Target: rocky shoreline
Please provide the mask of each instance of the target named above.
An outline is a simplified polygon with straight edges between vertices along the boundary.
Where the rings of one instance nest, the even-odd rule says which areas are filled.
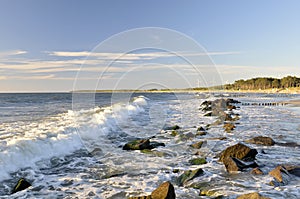
[[[187,163],[197,168],[190,169],[175,168],[169,172],[173,173],[177,177],[164,182],[156,182],[160,185],[149,194],[144,194],[132,192],[125,195],[129,199],[172,199],[176,198],[176,188],[184,187],[184,188],[197,190],[200,198],[202,196],[212,198],[225,198],[229,197],[211,188],[210,184],[205,182],[201,182],[201,178],[207,171],[204,166],[210,162],[201,150],[209,140],[222,140],[225,142],[229,137],[235,133],[235,129],[240,125],[240,115],[235,111],[241,109],[240,102],[234,99],[226,99],[223,98],[212,101],[205,101],[199,105],[199,111],[203,116],[216,118],[213,123],[209,123],[199,126],[195,126],[195,132],[191,132],[177,125],[165,127],[158,136],[162,135],[181,143],[189,143],[187,153],[191,153]],[[300,146],[294,142],[278,142],[271,137],[263,136],[255,136],[249,139],[245,139],[241,142],[227,147],[223,150],[216,153],[215,156],[218,160],[218,164],[222,164],[224,169],[228,174],[235,175],[242,173],[248,173],[254,176],[269,176],[273,178],[269,183],[270,186],[278,187],[287,185],[294,176],[300,177],[300,165],[283,165],[279,164],[275,167],[267,172],[263,172],[263,165],[259,165],[259,157],[266,153],[262,150],[257,150],[254,146],[261,146],[272,147],[277,145],[281,146],[299,148]],[[169,155],[160,149],[168,146],[168,143],[153,141],[156,137],[149,138],[137,138],[125,143],[121,148],[129,153],[135,153],[132,151],[139,151],[147,156],[162,157],[166,157]],[[257,192],[246,193],[242,195],[231,196],[240,199],[255,199],[257,198],[266,199],[270,197],[265,197],[258,189]],[[216,126],[222,126],[227,136],[221,137],[210,137],[208,131]],[[22,178],[17,183],[13,189],[12,194],[25,189],[31,186],[30,182]],[[111,199],[115,199],[119,197],[111,197]],[[203,138],[200,140],[196,138]],[[275,159],[270,161],[277,161]]]

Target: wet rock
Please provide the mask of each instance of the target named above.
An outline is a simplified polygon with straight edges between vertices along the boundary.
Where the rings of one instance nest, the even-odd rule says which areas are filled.
[[[207,196],[211,197],[218,195],[218,192],[217,190],[203,189],[202,189],[199,194],[201,196]],[[220,196],[217,196],[217,198],[221,198],[223,197],[219,195]]]
[[[232,99],[233,98],[228,98],[227,100],[226,98],[226,103],[227,105],[232,104],[237,104],[242,103],[240,101]]]
[[[244,141],[247,143],[255,144],[259,145],[272,146],[276,143],[275,142],[272,138],[263,136],[259,136],[252,138]]]
[[[163,130],[176,130],[180,129],[180,126],[176,125],[172,126],[163,128],[165,129]]]
[[[200,149],[204,142],[203,141],[199,141],[199,142],[194,143],[190,145],[191,147],[196,149]]]
[[[198,136],[206,135],[207,133],[205,129],[206,128],[203,128],[202,126],[198,128],[196,134]]]
[[[151,193],[151,199],[175,199],[176,197],[174,186],[169,182],[165,182],[163,183],[156,189]]]
[[[193,159],[192,159],[188,162],[192,165],[199,165],[206,164],[207,163],[205,158],[195,158]]]
[[[26,179],[22,178],[20,179],[19,179],[17,183],[14,188],[13,187],[12,194],[13,194],[20,191],[24,190],[33,185],[30,184],[32,183],[29,183]]]
[[[234,110],[235,108],[236,110],[236,106],[229,104],[228,106],[227,104],[227,109],[230,111]]]
[[[253,161],[258,152],[257,151],[256,149],[252,149],[244,144],[238,143],[238,144],[231,146],[227,148],[223,151],[221,152],[220,156],[219,161],[223,162],[224,159],[228,157],[232,157],[245,161]]]
[[[151,149],[161,146],[165,146],[165,144],[163,143],[154,142],[150,142],[150,140],[148,139],[137,139],[139,140],[134,140],[127,143],[123,146],[123,150],[138,150]]]
[[[254,193],[243,194],[243,195],[237,197],[237,199],[269,199],[271,198],[261,196],[258,192],[254,192]]]
[[[179,132],[175,130],[172,130],[171,135],[175,137],[175,136],[179,135]]]
[[[208,106],[212,104],[212,101],[206,101],[202,102],[200,106],[202,107],[203,106]]]
[[[289,174],[285,167],[283,166],[277,166],[276,168],[269,172],[269,175],[273,177],[277,181],[272,181],[269,183],[275,186],[286,185],[288,182],[290,178]]]
[[[300,145],[299,144],[295,142],[291,142],[283,143],[276,142],[277,145],[288,147],[300,147]]]
[[[212,116],[212,112],[208,112],[203,115],[203,116],[208,117]]]
[[[227,172],[231,173],[234,172],[242,171],[247,168],[255,167],[259,166],[254,162],[253,162],[249,164],[244,163],[240,160],[236,158],[228,157],[224,159],[223,162],[226,168]]]
[[[256,167],[257,168],[253,168],[250,173],[254,175],[263,175],[264,174],[260,168]]]
[[[197,177],[201,176],[204,172],[200,167],[199,169],[193,170],[188,170],[186,171],[178,177],[177,182],[179,186],[183,186],[185,184],[189,181]]]
[[[223,127],[226,132],[230,132],[235,129],[235,125],[231,123],[225,123],[223,126]]]
[[[293,165],[283,165],[283,166],[290,174],[300,177],[300,165],[297,166]]]

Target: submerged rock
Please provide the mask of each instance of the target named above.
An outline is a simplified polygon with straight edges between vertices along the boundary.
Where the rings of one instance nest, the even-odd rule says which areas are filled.
[[[188,170],[186,171],[178,177],[177,182],[179,186],[183,186],[185,184],[189,181],[197,177],[201,176],[204,172],[201,168],[199,168],[195,170]]]
[[[169,182],[165,182],[163,183],[156,189],[151,193],[151,199],[175,199],[176,197],[174,186]]]
[[[253,193],[244,194],[242,195],[237,197],[237,199],[270,199],[270,198],[262,196],[257,192],[255,192]]]
[[[244,144],[238,143],[238,144],[231,146],[227,148],[223,151],[221,152],[220,156],[219,161],[223,162],[224,159],[229,157],[233,157],[244,161],[253,161],[258,152],[257,151],[256,149],[252,149]]]
[[[24,190],[33,185],[30,184],[32,183],[29,183],[26,179],[22,178],[20,179],[19,179],[17,183],[14,188],[13,187],[12,194],[13,194],[20,191]]]
[[[176,125],[173,126],[165,127],[164,130],[176,130],[180,129],[180,126]]]
[[[151,149],[156,148],[160,146],[165,146],[165,144],[164,143],[154,142],[150,142],[150,140],[148,139],[137,139],[139,140],[134,140],[127,143],[123,146],[123,150],[138,150]]]
[[[247,143],[255,144],[259,145],[272,146],[276,143],[275,142],[272,138],[263,136],[259,136],[252,138],[244,141]]]

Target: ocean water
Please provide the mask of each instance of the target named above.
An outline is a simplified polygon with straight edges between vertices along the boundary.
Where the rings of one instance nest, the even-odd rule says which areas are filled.
[[[270,94],[229,94],[225,96],[221,94],[167,93],[98,93],[94,95],[81,93],[75,96],[70,93],[45,93],[43,94],[0,94],[0,198],[125,198],[136,195],[146,195],[150,193],[161,183],[168,180],[174,184],[180,173],[172,173],[173,169],[186,170],[200,167],[205,171],[204,175],[192,180],[208,185],[211,190],[228,198],[234,198],[238,195],[250,192],[257,191],[270,198],[300,198],[300,179],[293,175],[286,186],[274,187],[268,184],[272,179],[267,173],[280,164],[300,164],[300,149],[295,147],[273,146],[272,147],[249,145],[261,152],[257,156],[257,162],[266,175],[254,176],[247,171],[235,174],[228,174],[223,165],[217,161],[216,155],[227,147],[252,137],[260,135],[269,136],[278,142],[299,142],[300,124],[300,107],[280,106],[242,106],[235,112],[240,114],[240,119],[234,132],[230,134],[224,132],[222,125],[215,126],[209,129],[207,135],[188,139],[182,139],[178,136],[174,137],[168,132],[162,130],[164,126],[179,125],[184,134],[195,133],[197,128],[214,122],[216,117],[204,117],[198,106],[205,100],[223,97],[231,97],[242,102],[278,102],[294,99],[299,99],[300,95]],[[126,142],[137,137],[142,138],[152,138],[151,140],[165,143],[166,147],[154,149],[160,155],[146,154],[136,151],[125,151],[121,148]],[[207,143],[199,150],[207,159],[208,163],[200,166],[191,166],[188,161],[195,156],[196,150],[189,148],[190,143],[204,139]],[[175,185],[177,198],[210,198],[206,196],[199,196],[199,189],[180,187]],[[34,186],[10,196],[11,190],[19,177],[25,177]],[[227,136],[225,141],[212,138]]]

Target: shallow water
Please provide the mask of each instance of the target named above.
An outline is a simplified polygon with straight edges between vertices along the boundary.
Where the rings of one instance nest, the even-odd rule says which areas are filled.
[[[280,106],[243,106],[234,112],[241,114],[237,127],[231,134],[225,133],[221,125],[210,128],[207,135],[189,139],[182,139],[178,136],[174,137],[170,132],[161,131],[162,127],[176,124],[182,127],[181,131],[185,134],[196,132],[197,127],[212,123],[217,119],[213,117],[203,117],[203,113],[197,109],[204,98],[213,99],[221,96],[212,94],[197,96],[193,94],[160,94],[138,93],[133,95],[119,94],[96,94],[93,107],[84,103],[72,108],[72,94],[66,94],[0,94],[1,105],[0,126],[0,190],[1,198],[11,198],[10,191],[19,177],[24,177],[34,184],[28,189],[12,195],[16,198],[125,198],[131,195],[143,195],[151,193],[159,184],[167,180],[174,183],[179,174],[171,172],[175,169],[185,170],[191,168],[203,168],[205,174],[195,179],[191,182],[201,183],[216,191],[216,195],[221,194],[229,198],[234,198],[238,195],[248,192],[258,191],[264,195],[273,198],[300,198],[300,178],[292,176],[288,185],[275,188],[267,184],[273,179],[269,175],[253,176],[246,172],[235,174],[228,174],[223,165],[217,161],[216,155],[227,147],[244,140],[259,135],[271,136],[276,142],[296,142],[300,144],[298,139],[300,131],[300,113],[298,107]],[[257,162],[265,174],[280,164],[300,164],[300,153],[299,148],[278,146],[267,147],[263,146],[249,145],[259,151],[264,150],[266,154],[261,153],[257,154]],[[144,154],[138,151],[123,151],[121,146],[134,137],[146,138],[156,136],[151,140],[165,143],[166,147],[154,149],[159,155]],[[291,99],[298,99],[299,95],[244,94],[234,98],[244,102],[278,102]],[[199,166],[191,166],[188,161],[192,158],[198,156],[193,155],[197,150],[191,149],[188,145],[199,140],[206,140],[206,144],[199,150],[207,159],[207,164]],[[186,188],[175,185],[177,198],[210,198],[199,196],[199,189]],[[210,138],[227,136],[227,140],[210,139]]]

